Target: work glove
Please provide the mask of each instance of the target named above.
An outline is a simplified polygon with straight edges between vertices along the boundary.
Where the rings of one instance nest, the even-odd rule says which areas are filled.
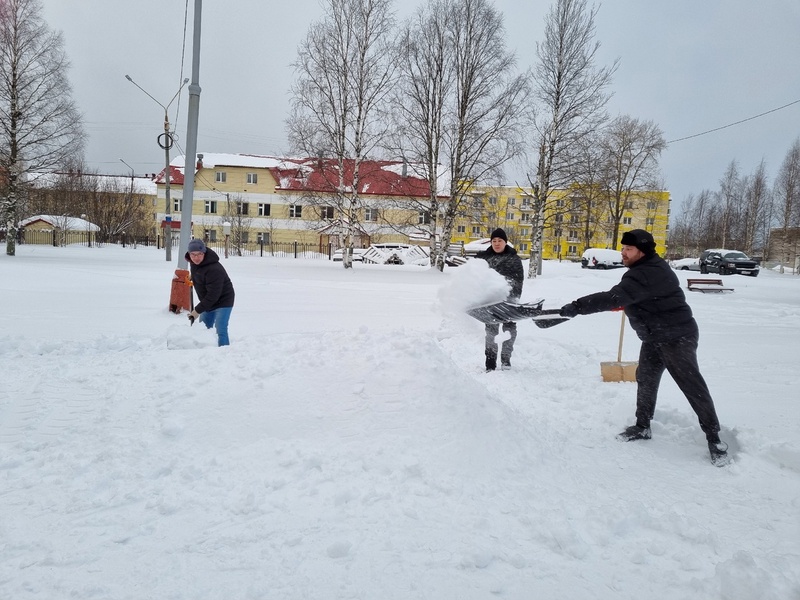
[[[565,305],[560,309],[559,316],[567,318],[572,318],[578,315],[578,307],[574,301],[570,303]]]
[[[197,310],[193,310],[188,314],[188,318],[190,322],[190,326],[194,324],[195,320],[199,317],[199,314],[195,311]]]

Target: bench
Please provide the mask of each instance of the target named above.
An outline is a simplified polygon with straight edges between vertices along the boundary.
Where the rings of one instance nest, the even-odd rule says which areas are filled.
[[[721,279],[712,279],[704,278],[700,279],[696,278],[689,278],[687,281],[687,288],[691,291],[696,291],[704,293],[720,293],[730,291],[731,293],[735,289],[728,287],[724,287]]]

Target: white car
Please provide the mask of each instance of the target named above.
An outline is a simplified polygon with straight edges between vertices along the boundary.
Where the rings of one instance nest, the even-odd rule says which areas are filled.
[[[354,248],[353,253],[352,260],[355,262],[362,261],[363,255],[367,249],[359,248]],[[332,258],[333,261],[343,261],[343,248],[339,248],[333,251]]]
[[[610,269],[623,267],[621,251],[617,250],[598,248],[589,248],[582,254],[581,263],[582,268]]]
[[[698,258],[683,258],[681,259],[673,260],[669,263],[672,268],[676,270],[693,271],[700,271],[700,266]]]

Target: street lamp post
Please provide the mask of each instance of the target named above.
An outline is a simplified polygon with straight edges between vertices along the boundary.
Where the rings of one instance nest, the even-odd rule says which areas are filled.
[[[225,238],[225,242],[224,253],[226,260],[229,256],[229,238],[231,231],[231,223],[226,220],[223,224],[223,231]]]
[[[172,216],[170,192],[170,182],[171,178],[170,167],[170,150],[174,141],[173,134],[170,130],[168,111],[169,107],[179,95],[184,86],[189,82],[189,78],[185,78],[177,91],[170,101],[165,105],[160,102],[133,80],[127,73],[124,77],[133,84],[164,109],[164,133],[158,136],[158,145],[165,150],[165,196],[166,206],[165,215],[166,229],[165,238],[166,258],[167,262],[172,260]]]

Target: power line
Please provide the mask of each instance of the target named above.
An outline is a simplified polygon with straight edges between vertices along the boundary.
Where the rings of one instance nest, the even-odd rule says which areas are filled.
[[[784,105],[759,114],[719,127],[695,134],[666,142],[670,144],[694,138],[734,126],[766,115],[786,108],[795,104],[800,103],[800,99],[794,101]]]

